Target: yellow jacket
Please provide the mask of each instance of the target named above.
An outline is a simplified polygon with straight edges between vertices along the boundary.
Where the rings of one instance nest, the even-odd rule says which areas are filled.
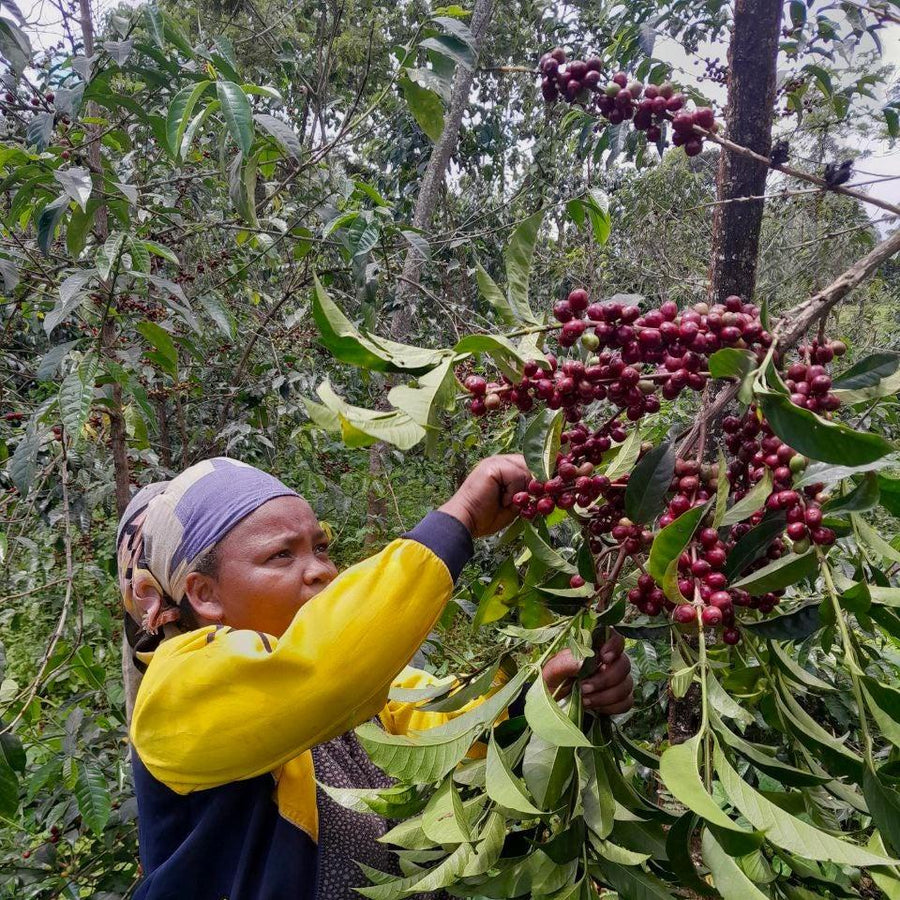
[[[400,538],[380,553],[346,570],[302,608],[281,637],[211,625],[168,639],[152,654],[136,699],[130,734],[134,748],[150,774],[180,795],[271,772],[276,780],[279,811],[316,839],[317,819],[311,747],[327,741],[378,715],[385,729],[396,734],[435,726],[458,714],[420,712],[407,704],[387,701],[392,683],[411,689],[435,682],[427,673],[404,667],[430,632],[452,592],[454,578],[442,558],[418,540]]]

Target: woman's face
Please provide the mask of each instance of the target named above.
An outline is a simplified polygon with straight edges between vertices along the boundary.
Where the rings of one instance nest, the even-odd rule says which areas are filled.
[[[202,617],[234,628],[260,631],[277,636],[282,635],[299,609],[337,576],[337,568],[328,556],[328,540],[309,504],[299,497],[280,497],[267,502],[233,528],[217,547],[218,571],[215,578],[195,573],[188,576],[187,591],[193,606]]]

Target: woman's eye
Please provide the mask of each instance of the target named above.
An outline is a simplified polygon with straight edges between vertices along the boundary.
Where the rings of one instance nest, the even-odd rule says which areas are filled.
[[[274,553],[270,556],[270,560],[282,558],[290,558],[291,552],[287,547]]]
[[[327,554],[329,550],[329,544],[325,543],[316,545],[315,552],[321,554]]]

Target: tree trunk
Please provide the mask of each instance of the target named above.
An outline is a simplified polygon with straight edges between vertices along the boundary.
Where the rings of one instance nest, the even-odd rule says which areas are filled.
[[[782,0],[736,0],[732,35],[728,53],[728,105],[725,113],[728,139],[767,157],[770,153],[775,97],[778,44],[782,18]],[[736,294],[748,301],[752,298],[755,287],[759,239],[764,206],[764,200],[731,203],[735,198],[764,195],[768,168],[761,163],[732,153],[723,148],[720,154],[717,182],[717,201],[713,223],[713,247],[710,294],[711,302],[720,302],[729,295]]]
[[[427,230],[431,224],[444,181],[448,164],[457,146],[462,119],[469,102],[469,95],[475,71],[457,65],[453,84],[450,105],[444,120],[444,128],[428,162],[414,209],[412,224],[417,229]],[[422,257],[410,249],[406,256],[402,274],[403,279],[397,289],[398,307],[393,315],[391,333],[394,340],[403,340],[409,333],[413,311],[412,301],[422,270]],[[492,0],[476,0],[470,25],[476,51],[480,46],[492,13]]]
[[[448,164],[457,146],[462,119],[468,104],[474,71],[457,65],[451,96],[450,106],[445,117],[443,131],[429,159],[414,209],[412,224],[415,228],[426,230],[431,224],[444,181]],[[392,339],[401,342],[408,339],[413,313],[413,299],[422,269],[422,258],[411,250],[406,255],[401,279],[396,292],[398,305],[392,317],[390,330]],[[370,478],[367,501],[367,526],[364,546],[369,547],[375,545],[386,511],[386,502],[377,489],[377,480],[388,477],[386,464],[387,447],[379,442],[370,449],[369,472]],[[490,20],[493,0],[476,0],[470,25],[477,53]]]

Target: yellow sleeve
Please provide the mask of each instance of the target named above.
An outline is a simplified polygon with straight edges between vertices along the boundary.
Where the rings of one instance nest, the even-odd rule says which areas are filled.
[[[150,774],[181,794],[270,772],[307,749],[343,733],[378,714],[385,706],[390,683],[430,632],[452,592],[452,579],[444,562],[421,542],[399,538],[377,555],[350,568],[300,610],[280,640],[257,632],[211,626],[166,640],[153,655],[137,696],[131,728],[131,741]]]

